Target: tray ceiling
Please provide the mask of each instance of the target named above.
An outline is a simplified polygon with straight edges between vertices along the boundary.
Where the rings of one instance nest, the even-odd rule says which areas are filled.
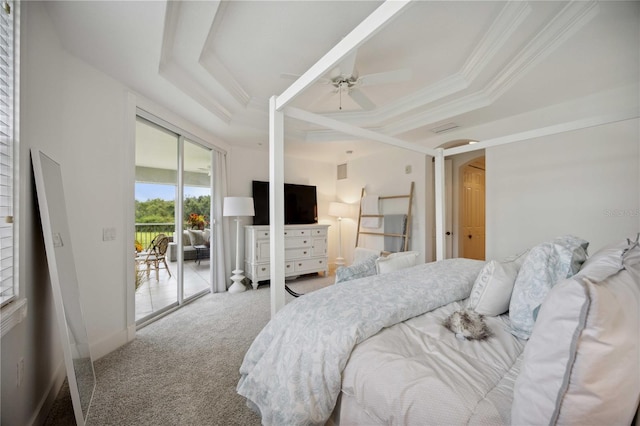
[[[463,128],[504,118],[600,92],[637,85],[640,73],[640,7],[638,2],[589,2],[417,1],[356,51],[355,62],[340,64],[340,72],[362,77],[353,89],[337,88],[328,81],[339,73],[336,69],[297,98],[291,105],[410,141],[429,145],[437,134],[430,130],[453,123]],[[62,43],[67,50],[129,86],[135,91],[231,144],[265,149],[268,144],[268,97],[281,93],[299,76],[381,4],[368,1],[216,1],[118,1],[66,2],[50,1],[46,4]],[[378,143],[351,140],[343,135],[294,120],[287,120],[287,153],[340,164],[347,149],[361,155],[383,148]]]

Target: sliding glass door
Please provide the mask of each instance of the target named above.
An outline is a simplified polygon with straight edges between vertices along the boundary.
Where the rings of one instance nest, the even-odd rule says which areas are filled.
[[[186,140],[182,135],[161,125],[139,117],[136,123],[136,179],[135,188],[136,282],[135,301],[136,323],[141,324],[200,295],[210,292],[212,271],[209,259],[211,235],[210,218],[212,188],[211,171],[211,150],[194,142]]]
[[[210,259],[211,229],[211,150],[185,139],[184,146],[183,214],[184,220],[183,241],[183,247],[191,252],[189,257],[185,251],[185,263],[184,298],[191,297],[209,289],[211,281],[211,264]],[[188,237],[189,245],[185,244]]]

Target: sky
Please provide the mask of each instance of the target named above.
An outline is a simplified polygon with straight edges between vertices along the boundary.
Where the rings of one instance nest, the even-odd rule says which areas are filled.
[[[144,183],[135,183],[135,199],[138,201],[145,201],[158,198],[165,200],[174,200],[176,187],[172,185],[152,184]],[[201,187],[190,187],[186,186],[184,192],[185,197],[195,197],[203,195],[209,195],[209,188]]]

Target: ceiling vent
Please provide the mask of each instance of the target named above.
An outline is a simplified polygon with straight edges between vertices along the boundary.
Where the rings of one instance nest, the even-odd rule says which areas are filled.
[[[457,124],[452,122],[449,122],[436,127],[429,129],[434,133],[439,134],[450,131],[452,130],[461,127]]]

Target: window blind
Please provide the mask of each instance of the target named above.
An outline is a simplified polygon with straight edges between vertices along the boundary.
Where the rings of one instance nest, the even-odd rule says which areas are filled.
[[[5,304],[14,298],[18,294],[14,284],[14,226],[13,221],[14,189],[14,155],[15,133],[14,123],[15,85],[14,26],[15,14],[13,1],[2,1],[2,7],[0,11],[0,304]]]

